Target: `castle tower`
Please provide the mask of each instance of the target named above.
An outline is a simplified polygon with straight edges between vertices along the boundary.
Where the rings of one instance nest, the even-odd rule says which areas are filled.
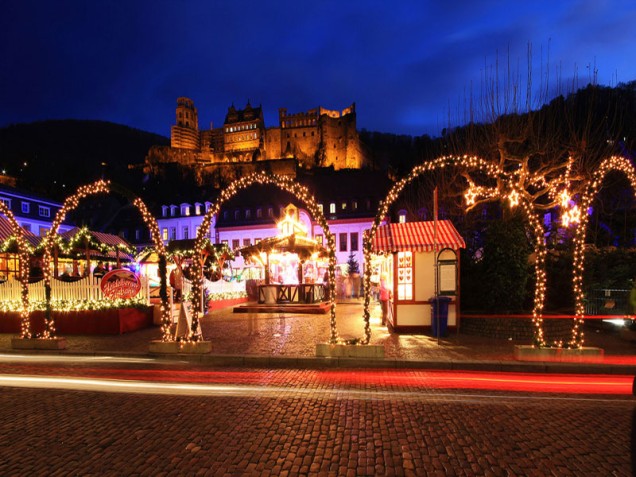
[[[200,148],[200,143],[198,125],[198,113],[193,101],[185,97],[181,97],[177,99],[176,118],[176,125],[172,126],[171,131],[171,147],[184,149],[197,150]]]

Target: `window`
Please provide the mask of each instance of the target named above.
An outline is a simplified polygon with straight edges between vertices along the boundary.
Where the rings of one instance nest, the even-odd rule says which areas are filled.
[[[336,212],[336,204],[332,202],[329,207],[329,213],[331,214],[335,214]]]
[[[259,238],[255,238],[254,243],[256,244],[258,243],[263,239]]]
[[[246,209],[245,212],[245,219],[250,219],[251,217],[251,211],[250,209]]]
[[[250,246],[251,244],[251,240],[248,238],[244,239],[243,240],[243,244],[244,248],[246,246]]]
[[[50,228],[46,227],[40,226],[39,229],[39,236],[44,237],[48,233],[49,229]]]
[[[234,218],[235,220],[239,220],[240,215],[240,211],[238,209],[234,211]]]
[[[39,206],[39,216],[44,217],[50,217],[50,208],[48,207],[43,206]]]
[[[357,201],[353,200],[355,201],[352,201],[352,208],[353,210],[357,210],[358,206],[358,205]]]
[[[350,235],[350,251],[358,251],[359,249],[359,240],[358,233],[353,231]]]
[[[182,205],[181,208],[181,215],[184,216],[189,216],[190,214],[190,207],[187,205]]]
[[[397,300],[413,300],[413,267],[412,252],[407,251],[405,252],[398,252],[397,275]]]
[[[5,204],[5,206],[9,209],[11,209],[11,199],[1,198],[0,197],[0,201]]]
[[[139,229],[135,229],[135,240],[139,241],[140,239],[141,241],[141,230]]]
[[[176,216],[176,212],[177,208],[176,206],[170,206],[170,216]]]
[[[169,239],[172,240],[176,240],[176,227],[170,227]]]
[[[343,201],[341,204],[341,210],[344,210],[342,211],[346,210],[347,206],[347,203]]]
[[[21,225],[23,226],[22,227],[25,231],[30,232],[31,232],[31,224],[25,223]]]
[[[195,204],[195,213],[196,215],[200,215],[201,213],[201,204],[197,204],[199,203]]]
[[[189,237],[189,228],[188,226],[184,226],[182,230],[182,238],[184,239],[188,239]]]
[[[205,205],[205,209],[206,213],[209,211],[212,205],[210,202],[206,202]]]
[[[256,217],[260,219],[261,217],[262,219],[262,209],[260,208],[259,207],[256,211]]]
[[[406,221],[406,210],[403,210],[403,209],[398,212],[398,222],[401,223],[405,223]]]
[[[319,234],[315,236],[315,240],[321,245],[323,245],[323,243],[324,239],[322,234]]]
[[[240,243],[239,239],[233,239],[232,242],[232,249],[238,249],[240,247]]]
[[[267,212],[268,216],[269,217],[273,217],[273,208],[271,207],[269,207]]]
[[[163,217],[167,217],[168,215],[168,207],[166,206],[162,206],[162,215]]]
[[[162,231],[162,240],[167,241],[168,239],[168,230],[167,228],[163,228]]]
[[[229,218],[229,214],[227,210],[226,210],[224,211],[223,212],[223,219],[226,220]]]
[[[348,251],[347,250],[347,233],[340,233],[339,236],[339,251],[344,252]]]
[[[322,203],[319,203],[318,206],[318,210],[322,213],[324,214],[324,208]]]
[[[28,202],[23,201],[21,204],[21,209],[22,213],[28,214],[30,211],[30,203]]]

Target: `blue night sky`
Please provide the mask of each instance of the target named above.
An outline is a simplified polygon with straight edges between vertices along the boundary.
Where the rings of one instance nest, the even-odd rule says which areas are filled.
[[[596,68],[598,83],[611,86],[636,79],[636,3],[631,0],[535,0],[531,2],[486,0],[412,1],[323,0],[317,1],[212,1],[21,0],[4,2],[0,22],[0,126],[46,119],[97,119],[115,122],[168,136],[178,96],[190,97],[198,108],[200,128],[207,128],[211,121],[219,128],[231,103],[241,109],[249,99],[253,106],[263,104],[266,126],[278,125],[278,107],[286,107],[291,114],[319,106],[341,110],[356,101],[359,129],[438,136],[452,114],[452,126],[463,122],[460,109],[470,91],[479,92],[485,72],[491,71],[498,55],[501,68],[508,62],[526,78],[527,44],[532,44],[532,80],[537,87],[544,78],[550,89],[556,90],[557,77],[570,88],[576,75],[579,88],[588,84]]]

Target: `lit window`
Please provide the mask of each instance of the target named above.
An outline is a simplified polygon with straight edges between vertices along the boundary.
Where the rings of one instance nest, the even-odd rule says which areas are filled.
[[[50,209],[49,207],[39,206],[39,216],[44,217],[50,217]]]
[[[190,214],[190,207],[186,205],[182,205],[181,208],[181,215],[184,216],[189,216]]]
[[[195,204],[195,213],[196,215],[200,215],[201,213],[201,204]]]
[[[321,234],[319,234],[315,236],[316,243],[317,242],[321,245],[323,245],[323,235]]]
[[[341,210],[346,210],[347,206],[347,203],[346,202],[342,202],[341,205]]]
[[[398,213],[398,222],[401,223],[405,223],[406,221],[406,211],[404,210],[400,210]]]
[[[162,231],[162,240],[167,241],[168,239],[168,230],[167,228],[163,228]]]
[[[28,202],[24,202],[24,200],[21,204],[21,209],[22,213],[28,214],[30,211],[30,203]]]
[[[319,203],[318,206],[318,210],[322,213],[324,214],[324,208],[322,203]]]
[[[352,201],[352,208],[353,210],[357,210],[358,206],[358,205],[357,201]]]
[[[412,252],[407,251],[405,252],[398,252],[397,277],[397,300],[413,300],[413,269]]]
[[[331,214],[335,214],[336,212],[336,204],[334,203],[330,203],[329,212]]]

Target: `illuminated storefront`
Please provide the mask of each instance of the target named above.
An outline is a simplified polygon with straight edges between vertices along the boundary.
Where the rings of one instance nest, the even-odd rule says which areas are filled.
[[[459,325],[458,312],[460,299],[459,282],[459,248],[465,248],[465,242],[449,220],[439,220],[436,227],[434,221],[420,222],[394,223],[380,226],[373,241],[374,276],[384,276],[392,293],[387,325],[394,330],[431,330],[431,306],[433,297],[443,295],[451,298],[448,311],[448,327],[455,328]]]

